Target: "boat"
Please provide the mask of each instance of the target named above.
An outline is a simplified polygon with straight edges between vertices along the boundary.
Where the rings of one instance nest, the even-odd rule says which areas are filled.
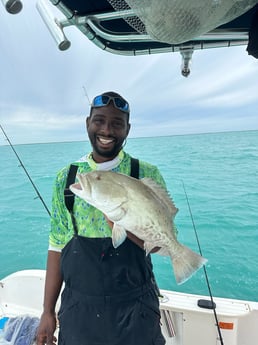
[[[195,50],[208,49],[223,47],[247,46],[247,53],[258,59],[258,50],[257,46],[258,36],[258,0],[239,1],[235,0],[200,0],[191,2],[187,0],[147,0],[143,2],[139,0],[118,0],[78,1],[66,0],[61,1],[53,0],[38,0],[36,5],[39,13],[60,50],[68,50],[71,44],[64,32],[65,27],[74,26],[88,39],[98,47],[110,53],[129,56],[180,52],[182,59],[181,73],[185,77],[189,76],[192,56]],[[22,0],[1,0],[9,13],[16,14],[22,10]],[[58,9],[65,18],[59,19],[52,13],[51,4]]]
[[[166,24],[171,22],[173,7],[168,12],[167,20],[163,17],[165,9],[171,1],[151,1],[158,6],[152,10],[157,21],[152,21],[146,13],[146,8],[142,8],[137,0],[119,1],[111,0],[85,1],[67,0],[62,1],[52,0],[48,1],[38,0],[37,7],[40,15],[48,27],[60,50],[67,50],[70,46],[70,42],[64,34],[64,29],[72,25],[82,32],[82,37],[88,39],[100,48],[110,53],[129,56],[168,53],[180,53],[182,57],[182,64],[181,71],[183,76],[190,76],[190,64],[193,52],[198,49],[208,49],[246,45],[248,53],[257,58],[257,45],[258,2],[254,0],[244,1],[211,1],[216,19],[211,25],[204,21],[203,26],[200,25],[206,13],[207,1],[175,1],[175,13],[182,15],[181,28],[191,20],[195,24],[186,31],[184,37],[180,37],[180,32],[176,26],[172,38]],[[160,290],[160,304],[162,331],[168,345],[190,345],[194,344],[203,345],[258,345],[258,302],[182,293],[166,290]],[[42,306],[45,277],[45,270],[25,270],[16,272],[7,276],[0,281],[0,320],[6,321],[10,318],[15,318],[25,315],[40,317],[42,310]],[[2,0],[7,10],[12,13],[17,13],[22,9],[21,0]],[[51,12],[51,6],[57,8],[66,18],[58,20]],[[224,3],[228,4],[227,10],[215,12]],[[159,13],[162,13],[162,18],[157,19]]]
[[[41,16],[55,40],[60,50],[65,50],[69,48],[71,43],[64,33],[64,29],[69,26],[74,26],[96,46],[110,53],[130,56],[179,52],[182,57],[181,73],[185,77],[189,76],[192,56],[195,50],[246,45],[248,53],[258,59],[258,50],[257,46],[258,36],[258,9],[257,0],[240,1],[232,0],[225,0],[221,1],[215,0],[209,1],[201,0],[192,2],[187,0],[168,0],[154,1],[148,0],[143,2],[139,0],[99,0],[95,3],[91,1],[75,1],[67,0],[63,1],[49,0],[53,5],[61,11],[65,18],[59,20],[51,14],[45,0],[38,0],[37,8]]]
[[[162,332],[166,340],[166,345],[191,345],[195,344],[202,345],[220,345],[224,343],[226,345],[256,345],[258,340],[258,302],[247,301],[214,297],[212,303],[209,297],[166,290],[161,290],[160,305]],[[45,270],[22,270],[9,275],[0,281],[0,320],[22,316],[41,317],[45,277]],[[216,310],[216,314],[218,325],[214,317],[214,310]],[[60,304],[60,300],[58,300],[57,309]],[[218,334],[218,326],[221,333],[222,334]],[[58,327],[55,335],[58,335]]]

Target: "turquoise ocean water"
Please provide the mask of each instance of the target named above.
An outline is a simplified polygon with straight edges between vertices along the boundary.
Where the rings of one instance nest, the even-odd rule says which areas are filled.
[[[168,189],[180,211],[176,217],[176,223],[179,230],[179,240],[193,249],[199,251],[183,187],[182,180],[185,186],[202,252],[209,261],[206,267],[212,293],[216,296],[252,300],[258,300],[258,131],[253,131],[206,134],[148,138],[128,139],[126,148],[133,156],[149,161],[159,167],[167,183]],[[9,145],[0,147],[1,162],[0,177],[1,184],[0,193],[0,229],[1,239],[0,262],[0,278],[19,270],[36,268],[44,269],[48,244],[49,216],[25,174]],[[56,143],[21,145],[14,147],[48,207],[51,208],[51,190],[56,171],[65,165],[87,153],[90,148],[89,142],[72,142],[68,143]],[[169,258],[153,255],[154,266],[160,288],[199,294],[208,294],[204,273],[202,269],[183,285],[178,286],[175,282]]]

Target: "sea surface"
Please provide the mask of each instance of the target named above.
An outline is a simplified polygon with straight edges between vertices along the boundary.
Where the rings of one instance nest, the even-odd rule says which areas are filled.
[[[206,270],[212,294],[216,296],[258,301],[258,131],[246,131],[191,135],[128,139],[125,149],[135,157],[148,161],[158,166],[166,181],[168,189],[179,211],[176,217],[176,223],[179,231],[178,240],[198,252],[198,240],[202,254],[209,260],[206,266]],[[9,145],[0,146],[0,233],[1,237],[0,262],[0,278],[19,270],[30,269],[44,269],[48,245],[49,215],[17,158]],[[79,158],[90,150],[90,144],[86,142],[74,142],[18,145],[14,147],[23,165],[49,210],[51,209],[51,195],[53,182],[56,172],[62,167]],[[182,285],[176,284],[169,258],[154,254],[153,260],[159,288],[208,295],[207,283],[203,269],[199,270],[194,276]]]

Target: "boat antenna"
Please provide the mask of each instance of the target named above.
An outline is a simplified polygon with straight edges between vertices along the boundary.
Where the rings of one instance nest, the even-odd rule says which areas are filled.
[[[224,345],[223,339],[220,328],[216,311],[216,306],[214,302],[210,284],[207,272],[205,265],[204,264],[203,268],[207,285],[211,302],[212,307],[213,311],[219,338],[221,345]],[[200,243],[197,231],[194,220],[188,197],[185,186],[183,180],[182,182],[183,188],[187,203],[192,223],[196,238],[200,254],[202,255],[202,252]]]
[[[87,92],[85,86],[82,86],[82,87],[84,91],[84,93],[88,101],[90,107],[91,104],[91,101],[90,100]]]
[[[23,163],[15,149],[7,135],[3,128],[1,124],[0,123],[0,127],[5,137],[13,151],[17,158],[20,164],[20,165],[23,169],[33,187],[36,192],[38,197],[41,201],[47,212],[48,212],[49,216],[51,216],[51,214],[39,191],[33,181]]]

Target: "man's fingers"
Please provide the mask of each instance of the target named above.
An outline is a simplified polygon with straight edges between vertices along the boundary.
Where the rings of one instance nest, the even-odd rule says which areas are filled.
[[[107,222],[111,229],[113,228],[114,223],[108,219],[108,217],[104,214],[105,217]]]

